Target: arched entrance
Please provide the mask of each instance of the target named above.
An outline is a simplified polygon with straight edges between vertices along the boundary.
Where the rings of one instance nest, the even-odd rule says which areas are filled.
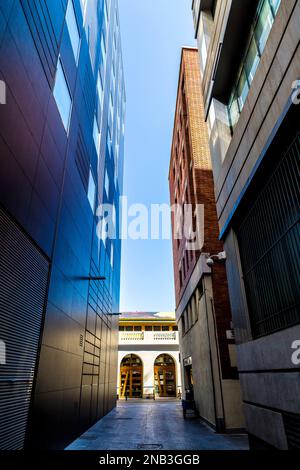
[[[156,358],[154,365],[155,394],[161,397],[176,397],[176,374],[175,361],[170,355],[166,354],[162,354]]]
[[[130,398],[142,398],[143,394],[143,366],[142,361],[137,355],[133,354],[128,354],[122,359],[120,367],[120,397],[123,398],[127,397]]]

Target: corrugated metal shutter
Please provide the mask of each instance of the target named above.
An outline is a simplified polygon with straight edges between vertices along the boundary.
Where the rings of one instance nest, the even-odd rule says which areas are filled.
[[[22,449],[24,444],[35,368],[46,292],[49,266],[48,262],[29,239],[24,235],[13,221],[0,209],[0,338],[2,349],[0,368],[0,449]]]

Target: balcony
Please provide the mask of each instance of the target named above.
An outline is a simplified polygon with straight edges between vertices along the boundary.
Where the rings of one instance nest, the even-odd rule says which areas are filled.
[[[150,344],[148,345],[155,344],[178,344],[178,331],[143,331],[141,332],[119,332],[119,344],[123,345],[132,343],[137,344]]]

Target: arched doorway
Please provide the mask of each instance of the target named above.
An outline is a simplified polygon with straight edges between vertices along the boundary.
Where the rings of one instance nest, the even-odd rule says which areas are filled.
[[[170,355],[166,354],[162,354],[156,358],[154,365],[155,394],[161,397],[176,397],[176,374],[175,361]]]
[[[132,398],[142,398],[143,394],[143,366],[142,361],[137,355],[133,354],[128,354],[122,359],[120,367],[120,397],[123,398],[127,397]]]

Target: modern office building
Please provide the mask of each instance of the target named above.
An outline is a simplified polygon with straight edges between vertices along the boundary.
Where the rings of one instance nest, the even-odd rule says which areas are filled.
[[[237,372],[234,338],[232,334],[231,316],[225,266],[221,260],[211,268],[207,264],[208,257],[223,252],[222,242],[218,240],[218,228],[208,136],[204,115],[198,52],[196,48],[183,48],[181,58],[169,177],[171,204],[180,206],[191,205],[191,219],[186,221],[189,230],[184,232],[182,237],[176,235],[179,223],[184,223],[172,211],[174,269],[176,300],[176,318],[178,323],[182,373],[183,393],[186,397],[186,390],[193,391],[196,406],[199,416],[219,432],[236,430],[244,428],[240,388]],[[190,241],[188,237],[192,232],[198,233],[199,247],[188,247]],[[201,204],[205,211],[200,215],[197,209]]]
[[[131,312],[121,314],[119,322],[119,343],[118,366],[118,395],[120,399],[129,398],[175,398],[181,395],[181,378],[179,352],[178,330],[174,312]]]
[[[247,428],[252,446],[273,447],[283,449],[300,448],[300,374],[298,361],[293,359],[300,336],[300,259],[299,230],[300,199],[299,186],[300,122],[299,92],[300,60],[299,39],[300,0],[268,0],[252,1],[225,0],[213,1],[193,0],[193,9],[196,33],[199,49],[205,117],[207,121],[212,158],[220,237],[227,254],[226,266],[237,347],[237,356]]]
[[[97,237],[96,230],[98,222],[96,207],[103,202],[114,204],[117,229],[119,210],[118,199],[122,191],[125,97],[117,0],[16,0],[0,2],[0,68],[1,90],[5,89],[6,104],[0,104],[0,246],[0,339],[5,356],[0,365],[0,449],[20,449],[25,447],[61,449],[115,406],[117,362],[117,318],[110,313],[118,311],[121,249],[120,241]]]

